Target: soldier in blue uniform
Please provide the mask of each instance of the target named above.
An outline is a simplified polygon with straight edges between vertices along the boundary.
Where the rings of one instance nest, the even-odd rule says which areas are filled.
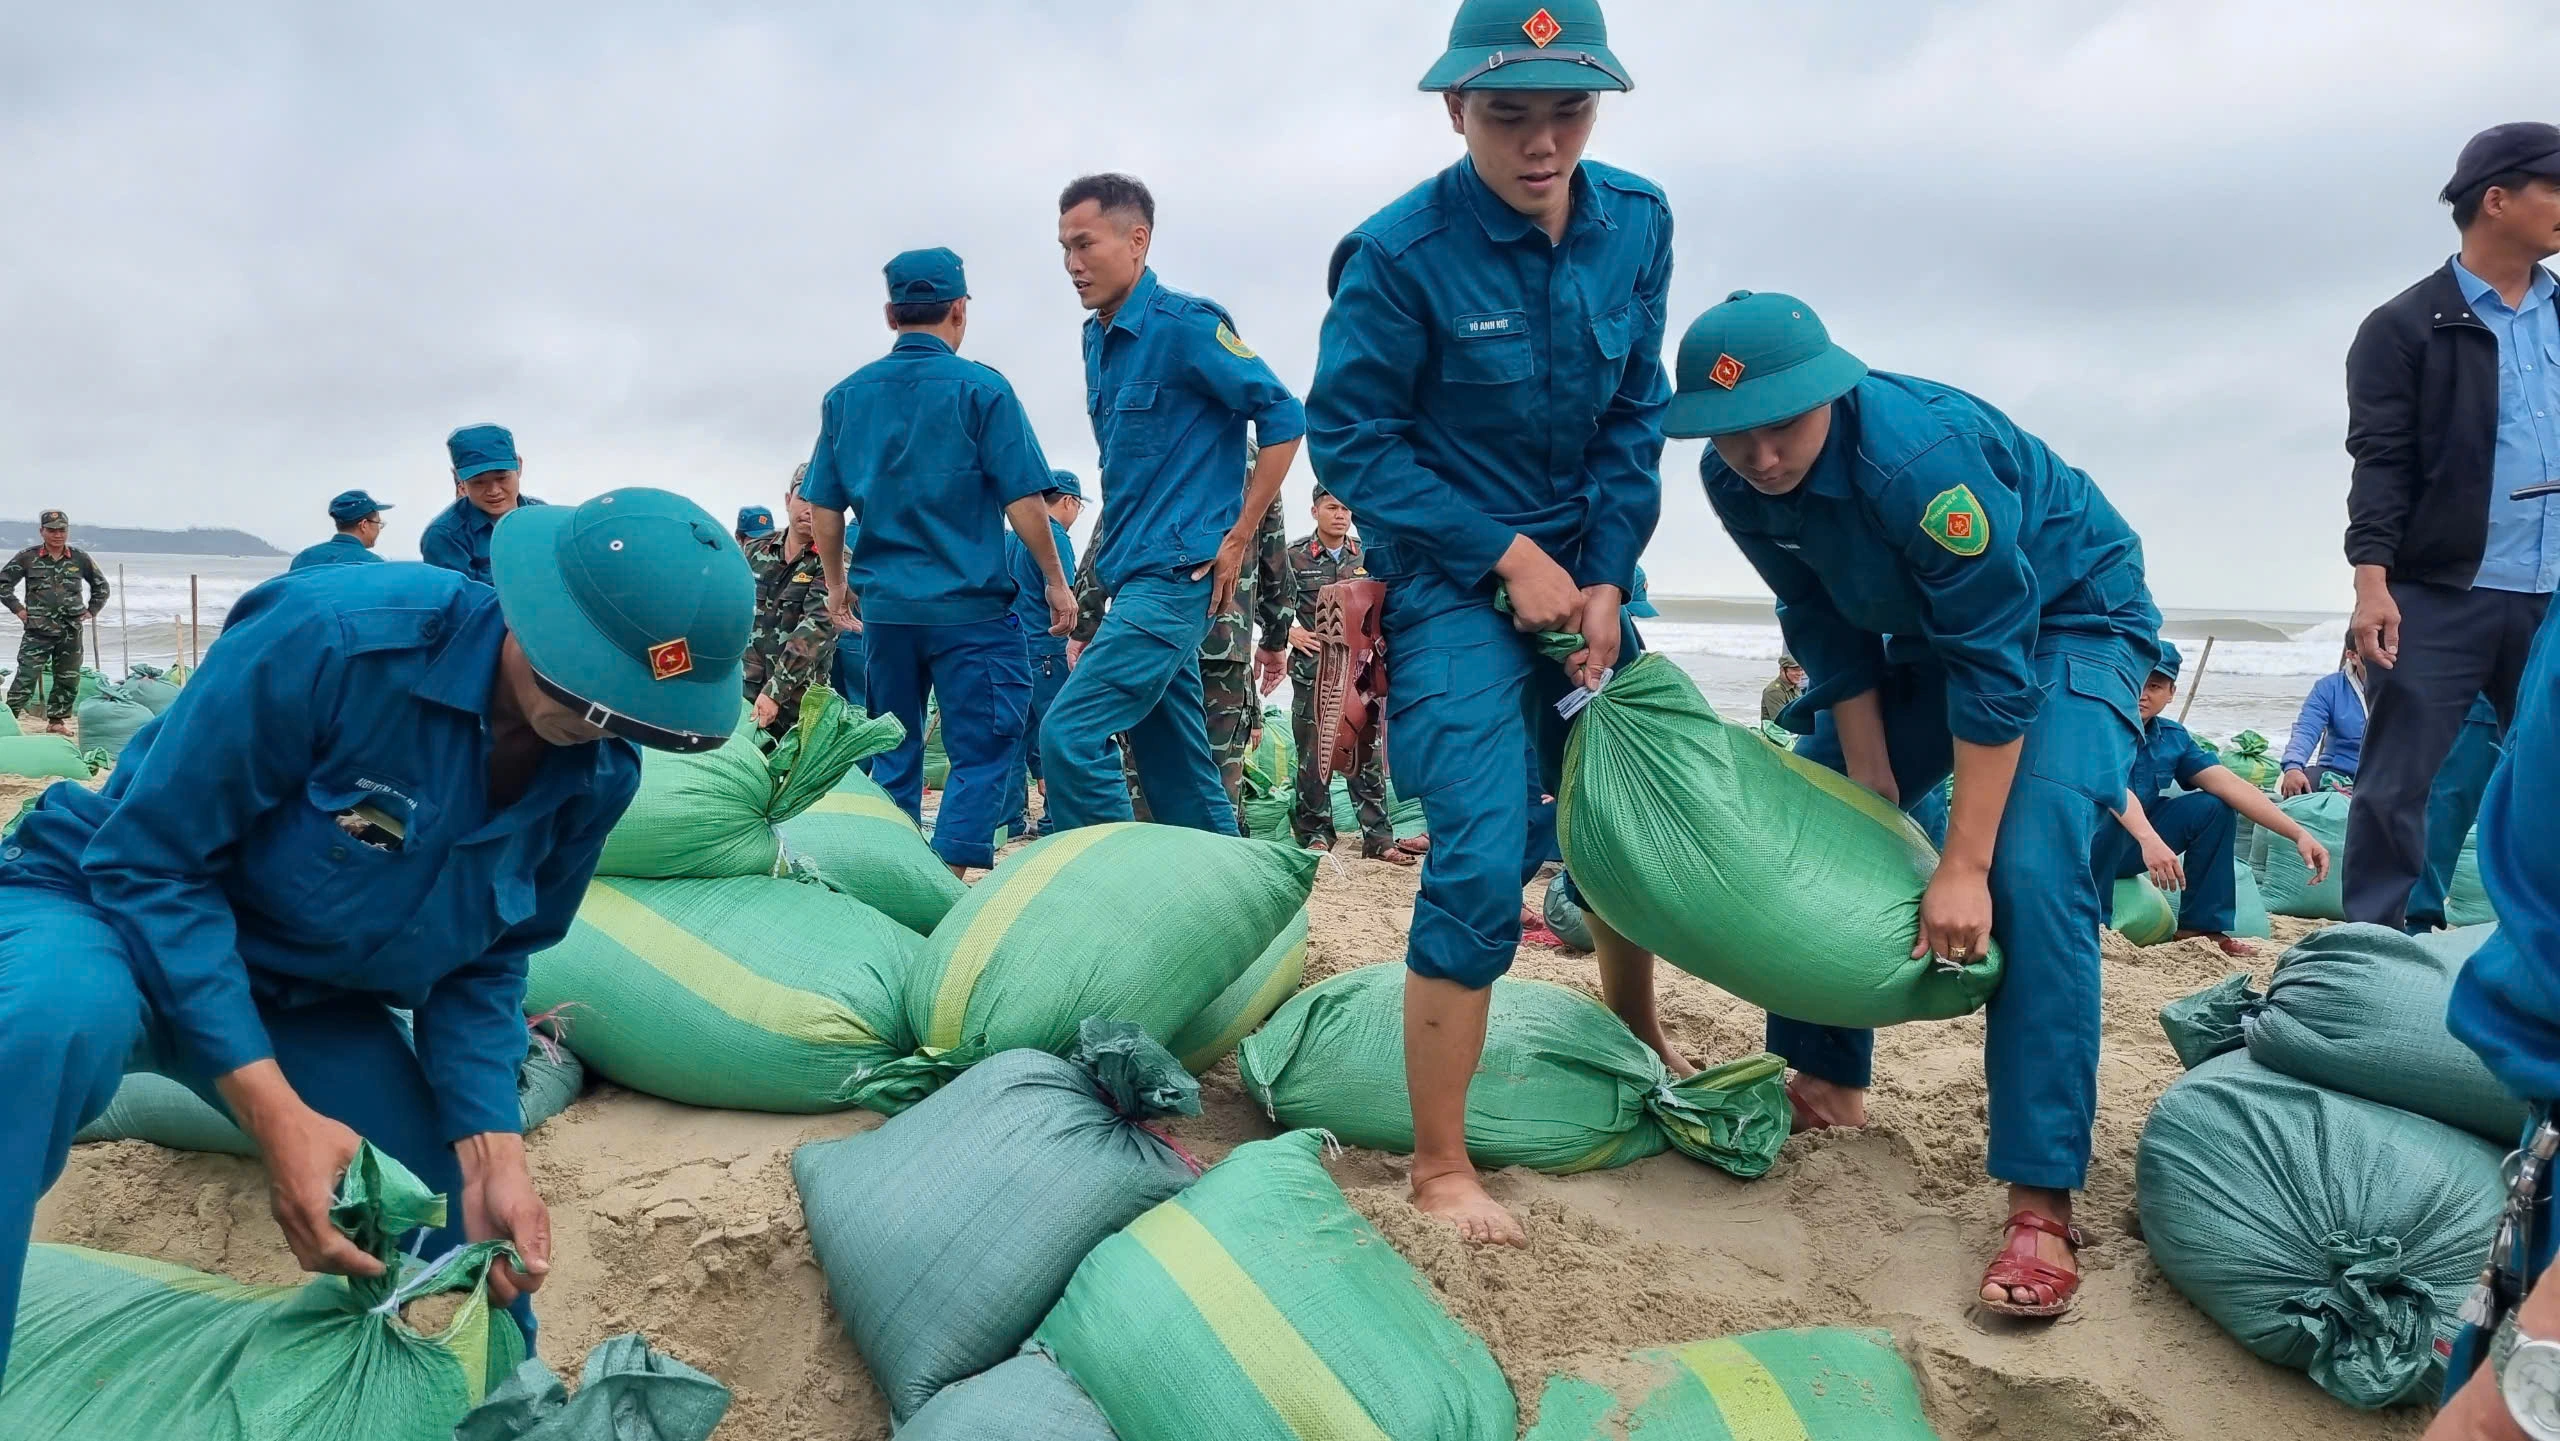
[[[1060,239],[1070,280],[1088,311],[1082,341],[1090,415],[1108,489],[1109,525],[1098,537],[1092,559],[1110,608],[1057,696],[1040,734],[1050,818],[1057,830],[1133,818],[1132,803],[1112,754],[1112,736],[1126,737],[1154,820],[1233,836],[1238,822],[1209,741],[1198,654],[1215,616],[1224,611],[1305,430],[1303,406],[1237,334],[1230,314],[1217,303],[1164,287],[1148,265],[1155,201],[1143,184],[1125,175],[1096,175],[1072,182],[1061,196]],[[1262,448],[1242,488],[1248,420]]]
[[[420,537],[421,557],[427,564],[451,570],[487,585],[490,581],[491,536],[498,522],[518,508],[544,505],[542,501],[519,493],[523,467],[511,432],[504,427],[485,423],[458,428],[447,439],[457,499],[428,525]]]
[[[2100,931],[2109,915],[2092,864],[2093,843],[2123,801],[2140,737],[2138,695],[2158,656],[2159,616],[2146,586],[2139,538],[2087,476],[1984,402],[1940,383],[1873,372],[1833,342],[1810,307],[1787,295],[1737,293],[1696,320],[1681,342],[1668,434],[1714,439],[1701,464],[1706,494],[1720,520],[1776,596],[1784,636],[1810,683],[1780,722],[1808,738],[1798,749],[1906,807],[1918,804],[1953,772],[1944,854],[1922,901],[1914,954],[1962,964],[1998,937],[2007,971],[1987,1010],[1988,1170],[2012,1191],[2005,1245],[1984,1276],[1981,1304],[2000,1313],[2045,1317],[2068,1311],[2079,1283],[2071,1196],[2085,1181],[2095,1109],[2100,1027]],[[1770,1017],[1768,1047],[1793,1062],[1800,1125],[1863,1125],[1873,1035]]]
[[[1660,509],[1661,416],[1671,391],[1660,360],[1672,258],[1671,211],[1660,189],[1635,175],[1583,159],[1602,92],[1630,88],[1595,0],[1466,0],[1422,89],[1440,93],[1467,155],[1366,221],[1336,248],[1308,426],[1318,480],[1361,518],[1370,575],[1385,584],[1387,767],[1400,794],[1421,800],[1432,839],[1408,937],[1405,1031],[1415,1134],[1414,1201],[1476,1242],[1526,1243],[1520,1225],[1485,1193],[1464,1148],[1465,1097],[1483,1046],[1491,985],[1510,965],[1521,937],[1521,888],[1552,846],[1536,822],[1560,766],[1564,723],[1552,706],[1570,686],[1597,684],[1637,643],[1623,612]],[[1685,1074],[1652,1013],[1651,957],[1598,932],[1604,991],[1641,1036]],[[1561,667],[1540,656],[1528,631],[1579,631],[1588,644]]]
[[[1031,672],[1031,693],[1020,761],[1010,769],[1003,827],[1019,837],[1047,833],[1044,781],[1044,818],[1036,830],[1028,823],[1029,782],[1041,778],[1040,729],[1069,672],[1068,636],[1051,632],[1045,590],[1046,580],[1033,556],[1017,535],[1007,534],[1008,568],[1015,586],[1013,614],[1024,641]],[[1055,470],[1043,500],[1049,515],[1052,538],[1062,570],[1072,578],[1078,571],[1070,530],[1080,517],[1085,498],[1079,478],[1068,470]]]
[[[317,565],[380,562],[382,558],[374,552],[385,525],[380,514],[394,507],[376,501],[362,490],[351,490],[334,497],[327,510],[337,530],[335,535],[296,554],[287,570],[298,570]]]
[[[0,848],[0,1067],[12,1096],[0,1123],[0,1361],[3,1365],[37,1197],[60,1173],[76,1130],[105,1110],[125,1071],[146,1068],[184,1081],[235,1119],[260,1148],[283,1233],[306,1270],[375,1275],[381,1267],[330,1227],[331,1195],[362,1137],[451,1198],[453,1223],[422,1240],[429,1256],[470,1239],[511,1238],[526,1264],[493,1272],[492,1291],[531,1330],[526,1298],[548,1269],[548,1217],[525,1164],[517,1089],[527,957],[559,942],[572,923],[608,833],[637,790],[640,744],[683,751],[716,748],[736,725],[754,590],[742,556],[717,521],[677,495],[629,488],[583,504],[513,514],[495,530],[494,590],[419,565],[322,566],[270,580],[245,596],[175,704],[136,734],[104,789],[49,789]],[[414,1047],[391,1008],[414,1012]]]

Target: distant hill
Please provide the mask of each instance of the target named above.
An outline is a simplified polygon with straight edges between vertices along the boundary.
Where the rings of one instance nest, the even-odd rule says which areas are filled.
[[[172,530],[121,528],[80,524],[75,518],[70,536],[75,545],[94,552],[261,557],[278,557],[287,553],[250,534],[233,529],[199,528]],[[40,542],[40,532],[33,521],[0,521],[0,552],[11,552]]]

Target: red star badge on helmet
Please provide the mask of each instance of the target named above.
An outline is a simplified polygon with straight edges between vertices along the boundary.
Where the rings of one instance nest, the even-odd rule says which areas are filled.
[[[1730,391],[1736,388],[1745,371],[1745,364],[1729,354],[1720,353],[1708,376],[1710,381],[1720,387]]]
[[[1522,28],[1534,45],[1542,49],[1553,43],[1561,34],[1563,27],[1546,8],[1541,8],[1524,23]]]
[[[652,646],[646,651],[654,680],[663,682],[688,673],[692,668],[689,645],[685,639],[679,638]]]

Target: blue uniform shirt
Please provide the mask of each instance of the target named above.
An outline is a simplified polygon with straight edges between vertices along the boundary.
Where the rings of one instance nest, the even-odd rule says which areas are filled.
[[[2352,677],[2343,668],[2317,681],[2300,709],[2282,756],[2283,769],[2304,769],[2315,761],[2352,779],[2357,770],[2367,719],[2367,703]]]
[[[1661,191],[1638,176],[1587,160],[1575,170],[1573,214],[1561,244],[1499,199],[1464,159],[1373,216],[1340,244],[1331,263],[1331,300],[1309,404],[1310,444],[1318,479],[1359,516],[1373,573],[1400,574],[1427,562],[1469,589],[1483,582],[1516,535],[1528,535],[1585,586],[1607,583],[1633,595],[1635,566],[1659,519],[1663,414],[1672,390],[1661,359],[1672,258],[1672,215]]]
[[[1088,403],[1113,525],[1098,542],[1095,572],[1108,593],[1135,576],[1189,569],[1211,560],[1241,514],[1245,481],[1245,422],[1251,420],[1260,446],[1300,439],[1306,432],[1304,408],[1269,366],[1236,336],[1229,313],[1218,303],[1163,287],[1149,268],[1107,325],[1097,314],[1084,322],[1083,347]]]
[[[2458,284],[2478,319],[2498,338],[2500,389],[2487,540],[2475,587],[2542,595],[2560,588],[2560,495],[2519,501],[2509,498],[2516,489],[2560,478],[2560,311],[2555,310],[2555,280],[2539,266],[2522,308],[2509,308],[2495,289],[2454,260],[2452,268]]]
[[[457,499],[422,531],[420,540],[421,556],[426,564],[459,573],[483,584],[490,583],[490,537],[500,517],[489,516],[466,497]],[[539,506],[546,502],[530,497],[519,497],[518,506]]]
[[[2479,870],[2501,924],[2464,966],[2455,984],[2447,1021],[2452,1034],[2474,1050],[2510,1093],[2533,1104],[2560,1104],[2560,845],[2555,845],[2555,800],[2560,800],[2560,621],[2543,625],[2519,688],[2505,754],[2480,808],[2477,832]]]
[[[2145,674],[2157,651],[2158,615],[2147,594],[2139,538],[2092,481],[1988,404],[1947,385],[1873,372],[1835,405],[1829,441],[1804,482],[1788,496],[1764,497],[1707,448],[1701,463],[1706,494],[1721,521],[1773,592],[1788,648],[1809,673],[1804,707],[1816,711],[1876,687],[1887,659],[1934,655],[1947,671],[1948,725],[1956,739],[1995,746],[2021,738],[2043,705],[2034,660],[2043,631],[2129,635]],[[1923,525],[1935,506],[1959,500],[1969,490],[1981,532],[1977,554],[1959,554]]]
[[[288,567],[289,571],[300,570],[315,566],[380,562],[382,558],[352,534],[339,533],[329,539],[306,548],[295,555]]]
[[[1045,595],[1046,578],[1025,544],[1009,528],[1005,538],[1010,572],[1015,589],[1012,611],[1032,656],[1064,655],[1068,639],[1050,633],[1050,616]],[[1068,529],[1052,516],[1048,522],[1064,576],[1073,577],[1077,563]]]
[[[822,403],[822,427],[800,494],[815,507],[852,511],[860,523],[859,537],[848,531],[848,581],[866,622],[925,625],[969,624],[1002,617],[1014,600],[1004,549],[1006,505],[1049,488],[1051,471],[1013,388],[998,371],[961,357],[935,335],[903,333],[887,356],[860,369],[829,392]]]
[[[494,593],[422,566],[327,566],[265,582],[234,605],[223,635],[174,704],[133,738],[104,789],[51,787],[0,851],[0,878],[64,888],[104,911],[123,937],[140,986],[204,1074],[218,1076],[273,1055],[257,1007],[355,991],[414,1011],[416,1046],[448,1139],[521,1128],[515,1076],[523,1057],[526,957],[559,942],[571,925],[608,833],[638,788],[638,753],[622,739],[547,750],[524,796],[500,810],[486,796],[490,698],[505,629]],[[338,818],[360,806],[398,822],[406,837],[396,852],[359,841]]]
[[[2146,810],[2157,805],[2171,782],[2192,790],[2197,776],[2221,763],[2212,753],[2207,752],[2181,723],[2163,716],[2154,718],[2145,726],[2127,787]]]

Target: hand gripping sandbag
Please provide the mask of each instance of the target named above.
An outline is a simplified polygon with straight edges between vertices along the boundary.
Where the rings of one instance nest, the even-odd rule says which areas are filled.
[[[1193,1076],[1204,1074],[1231,1053],[1300,989],[1307,957],[1309,921],[1302,910],[1253,965],[1175,1035],[1169,1047]]]
[[[1525,1441],[1619,1441],[1630,1436],[1688,1441],[1752,1441],[1782,1437],[1792,1441],[1940,1441],[1926,1417],[1915,1379],[1888,1332],[1823,1328],[1763,1332],[1638,1353],[1607,1371],[1608,1383],[1573,1374],[1550,1377],[1541,1394],[1539,1419]]]
[[[1121,1441],[1417,1441],[1513,1441],[1517,1412],[1508,1385],[1485,1346],[1444,1312],[1415,1271],[1348,1203],[1319,1160],[1320,1136],[1297,1132],[1240,1147],[1193,1186],[1095,1247],[1033,1339],[1101,1409]]]
[[[2117,880],[2113,888],[2111,927],[2138,948],[2164,944],[2176,934],[2179,917],[2177,904],[2144,874]]]
[[[730,1408],[731,1395],[723,1384],[673,1358],[652,1350],[643,1337],[635,1333],[609,1338],[589,1351],[575,1397],[569,1396],[556,1374],[537,1359],[528,1359],[453,1429],[451,1441],[706,1441]]]
[[[815,1251],[836,1311],[901,1423],[943,1389],[1002,1362],[1028,1340],[1091,1248],[1193,1182],[1197,1168],[1146,1124],[1160,1116],[1199,1113],[1199,1087],[1173,1056],[1130,1024],[1088,1020],[1072,1060],[1026,1049],[997,1055],[872,1132],[798,1148],[791,1164]]]
[[[2297,848],[2262,831],[2266,844],[2261,872],[2263,901],[2271,913],[2306,919],[2342,921],[2347,822],[2352,796],[2325,791],[2280,801],[2284,812],[2325,844],[2331,852],[2332,864],[2327,879],[2315,884]]]
[[[538,1013],[572,1006],[567,1044],[589,1067],[621,1085],[685,1104],[784,1113],[822,1112],[875,1104],[872,1072],[914,1049],[897,1001],[898,988],[918,963],[914,934],[852,898],[814,883],[759,877],[721,880],[595,880],[567,937],[529,960],[526,1007]]]
[[[331,1220],[357,1244],[390,1268],[376,1278],[319,1277],[301,1286],[248,1286],[151,1260],[51,1245],[30,1247],[9,1371],[0,1387],[0,1435],[15,1441],[271,1441],[448,1441],[457,1422],[525,1358],[516,1322],[486,1300],[486,1271],[514,1248],[502,1242],[476,1243],[429,1262],[403,1261],[397,1240],[415,1227],[445,1224],[445,1201],[368,1144],[360,1147],[340,1187]],[[409,1302],[452,1292],[467,1297],[460,1310],[433,1336],[412,1330],[399,1313]]]
[[[1169,1044],[1261,960],[1301,913],[1311,891],[1318,857],[1293,846],[1155,825],[1125,823],[1082,828],[1038,841],[1005,859],[954,908],[928,941],[904,988],[904,1015],[918,1053],[881,1070],[880,1086],[920,1094],[992,1054],[1027,1048],[1065,1055],[1075,1045],[1082,1020],[1097,1016],[1133,1022],[1161,1044]]]
[[[1466,1128],[1469,1153],[1482,1167],[1525,1165],[1558,1175],[1618,1167],[1672,1148],[1746,1178],[1765,1173],[1787,1138],[1791,1118],[1780,1057],[1763,1054],[1671,1082],[1659,1057],[1602,1004],[1576,989],[1506,977],[1494,983],[1483,1058],[1469,1087]],[[1391,962],[1340,973],[1297,995],[1239,1049],[1238,1067],[1247,1092],[1280,1125],[1326,1130],[1344,1143],[1408,1155],[1414,1148],[1402,1035],[1406,967]]]
[[[1569,738],[1560,796],[1559,835],[1567,865],[1587,909],[1635,944],[1750,1003],[1790,1018],[1823,1025],[1864,1028],[1967,1014],[1983,1006],[2000,978],[1999,948],[1953,972],[1913,956],[1920,901],[1937,864],[1937,854],[1910,819],[1847,778],[1764,742],[1754,730],[1721,721],[1677,663],[1655,652],[1629,663],[1582,711]]]
[[[872,907],[920,935],[929,935],[968,889],[935,853],[914,821],[874,781],[854,768],[803,813],[779,827],[793,859],[806,862],[826,884]]]
[[[2139,1142],[2136,1175],[2143,1239],[2165,1275],[2183,1294],[2258,1357],[2307,1373],[2334,1398],[2372,1410],[2431,1394],[2441,1381],[2438,1342],[2451,1342],[2464,1296],[2481,1270],[2504,1199],[2500,1148],[2423,1117],[2318,1088],[2232,1052],[2207,1062],[2171,1086],[2154,1108]]]
[[[947,1388],[896,1430],[898,1441],[1076,1441],[1118,1441],[1108,1422],[1092,1402],[1052,1360],[1035,1352],[1018,1356],[982,1374]]]
[[[855,763],[895,747],[904,732],[894,717],[868,717],[849,709],[835,692],[818,686],[807,693],[797,725],[767,754],[756,744],[760,733],[749,716],[727,743],[715,750],[691,754],[652,750],[643,753],[641,786],[631,805],[609,835],[596,871],[601,875],[637,878],[714,878],[780,875],[783,863],[777,826],[802,813],[836,786]]]

